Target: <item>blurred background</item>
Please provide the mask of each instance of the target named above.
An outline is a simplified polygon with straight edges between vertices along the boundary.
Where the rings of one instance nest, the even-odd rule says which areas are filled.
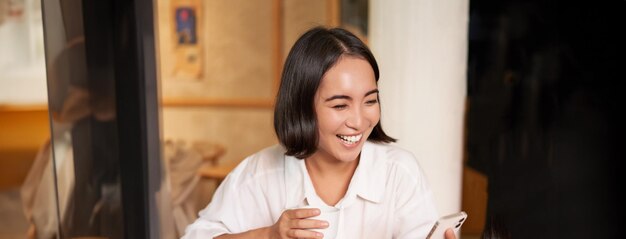
[[[277,142],[273,129],[273,105],[284,60],[296,39],[308,28],[319,25],[349,29],[370,46],[381,67],[380,82],[383,126],[404,147],[415,153],[430,181],[441,215],[464,210],[469,215],[459,238],[619,238],[622,211],[619,180],[624,107],[619,96],[623,85],[623,27],[626,1],[578,4],[565,1],[471,0],[467,1],[405,0],[167,0],[101,1],[79,0],[0,0],[0,238],[179,238],[185,228],[210,201],[214,190],[232,169],[247,156]]]

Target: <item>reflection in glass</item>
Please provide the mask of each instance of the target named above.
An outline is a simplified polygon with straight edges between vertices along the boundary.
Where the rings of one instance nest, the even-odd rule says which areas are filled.
[[[105,52],[110,50],[105,43],[96,49],[87,47],[87,42],[101,41],[108,32],[106,28],[84,28],[84,22],[98,16],[83,14],[83,1],[74,0],[70,1],[44,1],[44,10],[48,84],[52,139],[58,201],[58,214],[61,229],[60,234],[61,238],[67,238],[87,236],[101,236],[109,238],[122,238],[122,218],[117,127],[116,122],[114,84],[113,72]],[[89,56],[99,56],[98,60]]]

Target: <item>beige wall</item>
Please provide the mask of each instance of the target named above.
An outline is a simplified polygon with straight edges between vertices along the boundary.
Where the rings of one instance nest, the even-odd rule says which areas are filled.
[[[254,1],[240,0],[205,1],[191,0],[185,1],[163,0],[158,2],[158,40],[159,68],[161,97],[165,103],[177,99],[177,105],[165,104],[162,109],[162,133],[164,139],[206,140],[226,146],[226,154],[220,159],[220,163],[238,162],[247,156],[265,147],[277,143],[273,129],[273,109],[271,103],[274,99],[281,66],[289,50],[295,41],[307,28],[318,25],[325,25],[329,22],[328,3],[335,1],[281,0]],[[172,5],[185,2],[191,4],[202,4],[200,11],[202,18],[199,31],[201,44],[203,73],[199,79],[175,77],[173,73],[176,63],[176,51],[174,31],[174,9]],[[193,107],[189,103],[200,98]],[[256,102],[269,102],[259,105],[252,105]]]
[[[325,25],[329,22],[328,17],[328,12],[327,1],[293,0],[285,0],[283,3],[284,12],[282,23],[284,27],[283,44],[283,59],[285,59],[288,54],[290,49],[300,35],[309,28],[320,25]]]
[[[227,147],[226,153],[223,157],[223,162],[234,162],[239,161],[258,150],[276,143],[272,123],[272,117],[273,111],[266,109],[253,109],[231,108],[212,107],[202,108],[175,108],[169,107],[163,109],[162,124],[165,137],[172,139],[201,140],[208,140],[212,142],[217,142]]]
[[[270,0],[260,1],[230,0],[226,1],[201,1],[201,18],[198,31],[200,56],[202,71],[200,79],[181,77],[175,77],[174,71],[177,67],[177,48],[175,44],[174,13],[174,4],[171,0],[158,1],[159,43],[161,83],[161,90],[164,97],[200,97],[223,98],[246,98],[273,97],[272,88],[272,82],[275,78],[272,61],[274,57],[273,44],[272,6]]]

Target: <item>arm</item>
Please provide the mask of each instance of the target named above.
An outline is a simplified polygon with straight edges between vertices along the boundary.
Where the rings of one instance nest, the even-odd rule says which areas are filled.
[[[312,209],[308,208],[306,209],[293,209],[284,211],[278,221],[273,225],[269,227],[264,227],[236,234],[226,234],[216,237],[216,239],[275,239],[290,238],[313,239],[323,238],[322,234],[317,232],[306,230],[312,228],[324,228],[328,226],[328,224],[318,220],[308,219],[307,218],[319,215],[320,211],[317,209]]]
[[[265,228],[260,228],[237,234],[226,234],[219,236],[215,237],[215,239],[241,239],[252,238],[267,239],[271,238],[269,236],[269,227],[263,227]]]
[[[267,186],[267,182],[253,178],[239,178],[241,174],[250,175],[242,171],[244,166],[238,166],[222,183],[216,191],[210,204],[199,213],[199,218],[186,228],[183,239],[226,238],[265,238],[269,239],[282,238],[322,238],[319,233],[305,229],[328,227],[320,221],[307,218],[321,214],[319,209],[295,209],[283,211],[281,215],[275,223],[270,216],[270,209],[266,207],[270,202],[275,202],[276,198],[267,198],[262,190],[263,186]]]
[[[417,190],[409,190],[404,192],[407,195],[399,196],[398,206],[396,209],[396,227],[394,230],[394,235],[398,238],[406,239],[415,238],[425,238],[436,221],[438,217],[438,213],[436,211],[435,205],[430,192],[428,192],[424,195]]]
[[[263,222],[263,213],[258,210],[251,210],[247,213],[258,215],[254,217],[248,217],[243,220],[242,214],[242,210],[249,210],[254,202],[247,199],[258,198],[254,189],[255,184],[249,187],[240,183],[238,179],[240,177],[241,169],[235,169],[219,186],[215,192],[210,203],[204,209],[200,211],[197,219],[191,224],[186,227],[184,235],[181,239],[199,239],[212,238],[229,233],[240,232],[254,228],[261,227]],[[269,226],[269,223],[264,224]]]
[[[398,160],[398,164],[393,183],[396,204],[395,213],[395,223],[394,234],[395,238],[425,238],[428,234],[439,216],[435,206],[434,200],[425,175],[417,163],[417,160],[411,155],[403,155],[402,160]]]

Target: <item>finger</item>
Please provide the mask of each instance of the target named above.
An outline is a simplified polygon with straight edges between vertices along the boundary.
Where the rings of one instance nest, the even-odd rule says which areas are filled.
[[[323,238],[323,234],[319,232],[312,231],[299,229],[292,229],[287,232],[287,236],[291,238],[313,239],[316,239]]]
[[[446,230],[444,235],[445,237],[445,239],[456,239],[456,238],[455,234],[451,228],[450,228]]]
[[[307,218],[315,216],[320,215],[320,210],[316,208],[307,208],[303,209],[293,209],[288,211],[288,214],[287,214],[290,219],[294,219]]]
[[[296,219],[290,221],[290,228],[299,229],[313,229],[317,228],[319,229],[323,228],[327,228],[329,225],[327,221],[311,219]]]

